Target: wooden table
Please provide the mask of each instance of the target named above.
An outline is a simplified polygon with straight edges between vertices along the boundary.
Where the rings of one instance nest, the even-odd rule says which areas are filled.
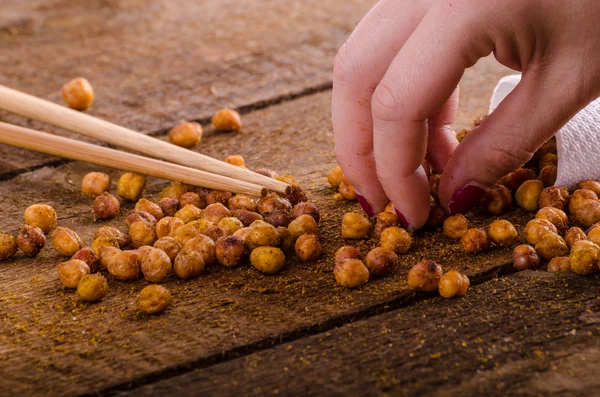
[[[358,0],[281,1],[219,0],[93,0],[81,3],[58,0],[0,1],[0,83],[58,102],[61,84],[79,74],[91,80],[98,97],[89,113],[163,139],[166,130],[181,119],[199,120],[207,127],[198,151],[218,158],[241,153],[251,167],[267,167],[297,177],[324,214],[319,230],[327,251],[317,263],[302,263],[292,258],[278,276],[263,276],[248,266],[230,269],[213,266],[201,278],[183,282],[171,276],[165,284],[174,295],[174,304],[163,316],[140,316],[134,308],[135,296],[146,284],[143,280],[127,283],[109,280],[110,294],[99,304],[85,304],[61,287],[54,267],[62,259],[48,246],[36,260],[17,255],[13,260],[0,263],[0,396],[133,395],[408,395],[488,395],[493,396],[580,395],[600,388],[599,291],[597,279],[537,272],[513,273],[508,249],[495,249],[478,256],[465,255],[456,243],[429,229],[416,234],[414,251],[402,257],[399,272],[354,291],[337,287],[332,276],[332,255],[344,242],[338,237],[341,215],[358,204],[336,201],[326,182],[326,173],[335,164],[330,113],[332,56],[373,2]],[[99,168],[0,146],[0,231],[17,233],[24,209],[33,202],[47,202],[58,210],[60,225],[75,229],[88,245],[99,224],[92,221],[90,200],[80,194],[79,185],[85,173]],[[408,292],[405,275],[412,264],[427,257],[470,275],[472,287],[464,298],[450,300]],[[457,128],[468,127],[474,117],[484,114],[492,87],[508,71],[490,58],[481,61],[463,76]],[[243,115],[244,129],[237,134],[217,134],[207,123],[212,112],[223,106],[237,107]],[[1,112],[0,120],[70,136],[75,135]],[[516,209],[505,216],[521,227],[532,216]],[[166,182],[150,178],[147,197],[154,198]],[[469,218],[474,225],[486,225],[493,219],[476,213]],[[364,252],[377,243],[372,239],[358,243]],[[123,217],[108,223],[124,229]],[[120,173],[105,169],[114,181]]]

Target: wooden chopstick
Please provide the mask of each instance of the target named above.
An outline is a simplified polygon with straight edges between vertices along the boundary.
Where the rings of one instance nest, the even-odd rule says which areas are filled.
[[[57,156],[138,173],[207,188],[259,196],[267,192],[259,185],[179,165],[87,143],[1,122],[0,123],[0,143]]]
[[[136,151],[157,158],[216,174],[262,186],[279,193],[285,193],[290,187],[285,183],[241,168],[193,151],[170,144],[129,129],[89,115],[13,89],[0,85],[0,108],[26,117],[53,125],[121,147]],[[227,190],[224,186],[221,190]]]

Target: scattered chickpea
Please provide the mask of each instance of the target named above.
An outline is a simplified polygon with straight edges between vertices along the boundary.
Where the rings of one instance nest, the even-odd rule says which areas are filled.
[[[251,230],[251,228],[249,227],[245,227],[241,229],[240,229],[233,234],[234,236],[239,237],[243,240],[245,241],[247,237]],[[287,228],[286,229],[287,231]]]
[[[356,200],[356,195],[354,187],[351,184],[345,176],[343,176],[341,180],[340,184],[338,188],[338,191],[342,197],[348,200]]]
[[[215,204],[217,203],[221,204],[226,207],[229,201],[234,195],[230,192],[218,190],[210,190],[206,195],[206,201],[207,205]]]
[[[181,226],[176,229],[171,233],[168,236],[172,237],[182,245],[184,245],[186,242],[200,234],[199,230],[195,226],[190,224],[185,225]]]
[[[451,238],[456,239],[461,239],[468,230],[468,222],[465,216],[461,214],[457,214],[449,217],[444,221],[443,226],[443,230],[445,235]]]
[[[245,167],[245,163],[244,158],[240,155],[230,155],[225,158],[225,162],[239,167]]]
[[[302,202],[307,202],[308,198],[306,194],[300,186],[294,185],[290,185],[290,188],[285,195],[286,198],[293,206],[298,204]]]
[[[518,242],[519,238],[518,234],[513,224],[506,220],[495,220],[490,226],[488,232],[491,241],[497,245],[504,247],[510,246],[515,244]]]
[[[557,208],[553,207],[544,207],[539,210],[536,215],[536,219],[545,219],[551,222],[556,228],[559,234],[564,233],[567,229],[569,225],[568,217],[565,212]]]
[[[197,277],[204,272],[205,266],[203,255],[199,252],[193,251],[189,251],[184,249],[179,253],[175,259],[174,264],[174,270],[176,275],[180,278],[185,280],[193,277]]]
[[[438,197],[438,191],[439,185],[441,178],[441,174],[431,174],[428,179],[430,195],[437,199]]]
[[[242,126],[242,122],[239,113],[232,109],[225,108],[218,111],[213,115],[212,120],[213,125],[217,131],[237,131],[241,130]]]
[[[111,179],[109,175],[105,173],[101,172],[91,172],[86,174],[82,180],[81,188],[83,194],[90,198],[94,198],[106,191],[109,191],[111,186]]]
[[[77,286],[83,276],[89,274],[90,272],[89,266],[84,262],[80,260],[69,260],[58,265],[57,270],[59,277],[60,281],[65,287],[70,288],[77,288]]]
[[[57,227],[52,235],[52,243],[54,248],[59,255],[66,256],[73,256],[77,251],[83,247],[83,242],[76,232],[70,229],[62,227]]]
[[[188,225],[195,228],[199,233],[204,234],[212,227],[214,226],[213,222],[210,221],[202,218],[188,223],[187,225]]]
[[[280,242],[278,246],[281,249],[285,252],[287,252],[291,251],[294,247],[294,241],[291,234],[287,228],[285,227],[277,227],[276,230],[279,235],[280,239]]]
[[[483,200],[483,208],[490,214],[494,215],[498,215],[505,212],[511,208],[513,203],[511,191],[503,185],[497,184],[492,188],[487,190]]]
[[[177,199],[166,197],[159,201],[158,204],[162,211],[164,216],[173,217],[177,211],[179,207],[179,202]]]
[[[191,205],[201,209],[206,207],[206,203],[205,200],[202,200],[199,194],[195,192],[189,192],[182,194],[179,200],[179,208],[183,208],[188,205]]]
[[[459,143],[467,136],[470,131],[471,130],[465,129],[461,129],[456,135],[456,137]]]
[[[600,251],[600,249],[597,245],[590,241],[584,240],[579,240],[574,243],[571,249],[570,256],[570,270],[576,274],[585,275],[593,274],[598,271],[598,262]]]
[[[187,204],[182,208],[178,211],[176,213],[173,217],[181,219],[184,223],[188,223],[192,221],[197,220],[201,218],[203,214],[202,210],[195,206],[191,204]]]
[[[447,215],[445,211],[438,202],[436,198],[430,195],[430,209],[428,217],[426,224],[429,226],[437,226],[442,225],[447,217]]]
[[[456,296],[460,296],[465,294],[468,289],[470,285],[469,278],[465,276],[456,271],[452,270],[444,274],[441,278],[438,285],[438,290],[441,296],[448,299]]]
[[[219,227],[226,231],[226,235],[232,235],[236,231],[244,227],[241,221],[234,217],[225,217],[220,220],[218,224],[218,228]]]
[[[489,248],[490,242],[487,234],[484,230],[476,228],[471,228],[465,233],[461,239],[461,243],[465,251],[472,253],[483,251]]]
[[[162,282],[170,274],[172,267],[170,258],[162,249],[152,248],[142,257],[140,267],[146,281],[153,282]]]
[[[515,196],[517,203],[523,208],[528,211],[533,212],[537,211],[539,207],[539,200],[541,193],[544,189],[544,185],[542,181],[535,179],[524,181],[521,185],[517,190]]]
[[[102,268],[108,269],[110,264],[121,251],[118,247],[106,245],[107,246],[100,246],[97,253],[95,252],[98,256],[100,260],[100,264]]]
[[[145,245],[136,249],[135,252],[137,252],[139,260],[141,261],[147,253],[151,251],[153,248],[153,246]]]
[[[241,194],[237,194],[228,200],[228,207],[230,211],[234,212],[237,210],[244,210],[253,212],[257,211],[258,198],[246,195]]]
[[[135,211],[145,212],[151,215],[158,221],[164,217],[164,213],[159,205],[144,198],[142,198],[136,203],[135,207]]]
[[[578,227],[572,227],[567,230],[567,231],[564,238],[569,248],[571,249],[576,241],[582,240],[586,240],[586,235],[584,231],[580,228]]]
[[[264,197],[259,200],[257,204],[257,209],[259,213],[264,216],[265,213],[273,212],[277,210],[282,210],[286,211],[291,212],[293,208],[290,202],[286,199],[274,193],[270,193]]]
[[[204,211],[202,217],[214,223],[214,224],[218,224],[222,219],[227,217],[231,217],[231,211],[221,203],[214,203],[207,206]]]
[[[275,274],[285,265],[285,255],[281,249],[270,246],[261,246],[252,250],[250,257],[251,264],[260,271],[267,274]]]
[[[182,249],[182,245],[176,239],[166,236],[168,237],[163,237],[157,240],[154,244],[153,248],[159,249],[165,252],[171,261],[173,261]]]
[[[528,222],[524,230],[524,234],[527,241],[530,245],[535,245],[544,234],[550,233],[557,234],[558,232],[555,226],[549,221],[545,219],[534,219]]]
[[[219,239],[228,235],[226,231],[221,227],[217,226],[213,226],[209,228],[203,233],[205,235],[214,241],[216,241]]]
[[[567,207],[569,200],[569,193],[567,189],[554,186],[545,188],[540,194],[539,201],[539,207],[542,208],[550,206],[563,210]]]
[[[600,182],[595,180],[589,179],[588,179],[577,184],[577,189],[587,189],[593,191],[596,195],[600,195]]]
[[[258,168],[254,170],[254,172],[271,178],[276,178],[277,176],[277,175],[274,171],[264,168]]]
[[[102,257],[101,253],[104,248],[114,248],[119,251],[120,251],[119,243],[115,237],[102,236],[92,241],[91,247],[95,254],[99,256],[102,263]],[[107,267],[106,266],[103,262],[103,267]]]
[[[132,245],[136,248],[146,245],[152,245],[156,241],[157,237],[155,231],[154,225],[150,223],[142,221],[132,223],[129,227],[129,235]]]
[[[39,227],[44,233],[48,233],[57,226],[57,214],[55,210],[51,206],[44,204],[35,204],[30,206],[25,210],[24,214],[24,218],[25,224]]]
[[[328,180],[331,186],[335,188],[339,188],[341,182],[344,175],[342,170],[340,166],[338,165],[330,171],[328,175]]]
[[[173,234],[175,230],[185,225],[182,219],[167,216],[163,218],[156,224],[155,231],[158,238],[169,236]]]
[[[94,236],[94,240],[103,237],[111,237],[116,239],[118,243],[117,247],[124,248],[129,242],[128,236],[120,231],[120,230],[114,227],[110,226],[101,226],[96,232]]]
[[[388,228],[394,226],[398,226],[399,220],[396,214],[392,214],[384,211],[378,214],[376,218],[376,222],[375,226],[374,231],[376,237],[380,238],[383,231]]]
[[[97,302],[103,299],[108,291],[108,284],[106,279],[102,274],[97,273],[95,274],[87,274],[82,277],[79,282],[77,286],[77,292],[80,297],[85,301],[90,302]]]
[[[195,122],[182,122],[172,127],[168,134],[170,142],[175,145],[185,148],[190,149],[194,148],[197,144],[201,141],[203,133],[202,127],[199,123]]]
[[[297,204],[293,207],[292,214],[293,218],[295,219],[303,215],[310,215],[318,224],[320,220],[320,213],[315,203],[309,202],[302,202]]]
[[[118,182],[117,188],[117,192],[120,197],[127,200],[134,202],[138,201],[142,196],[146,186],[146,178],[141,175],[133,173],[124,173],[120,178]]]
[[[264,219],[261,215],[255,212],[250,211],[241,209],[236,210],[232,211],[232,215],[240,220],[244,226],[245,227],[247,227],[254,222],[254,221],[259,220],[263,221]]]
[[[556,234],[552,233],[547,233],[540,238],[536,244],[535,247],[536,252],[541,259],[549,260],[554,257],[559,256],[564,256],[569,255],[569,249],[566,243],[563,238]]]
[[[546,167],[547,166],[556,166],[558,163],[558,158],[556,154],[552,153],[547,153],[540,157],[540,158],[538,162],[538,167],[540,170]]]
[[[139,222],[146,222],[154,226],[157,224],[156,218],[149,213],[144,211],[129,211],[126,216],[125,221],[129,227],[132,223]]]
[[[186,185],[177,182],[173,182],[164,188],[159,194],[159,201],[168,198],[179,200],[183,194],[187,193],[188,189]]]
[[[322,246],[317,236],[313,234],[303,234],[296,240],[295,245],[295,252],[298,257],[299,258],[304,261],[315,261],[322,254],[323,250]]]
[[[555,257],[553,258],[549,261],[547,271],[550,272],[564,272],[570,270],[570,258],[567,256],[564,256],[560,257]]]
[[[535,153],[534,155],[534,159],[538,160],[542,158],[545,154],[550,153],[556,154],[557,152],[556,138],[554,137],[544,143]]]
[[[81,260],[87,264],[90,269],[90,273],[94,273],[100,270],[101,265],[99,256],[89,247],[83,247],[73,255],[71,259]]]
[[[513,265],[516,269],[521,270],[531,269],[535,268],[540,265],[540,260],[537,254],[535,249],[531,246],[526,244],[522,244],[515,247],[513,251]]]
[[[285,175],[277,176],[274,178],[277,180],[283,182],[291,186],[299,186],[298,182],[293,176],[288,174],[283,174]]]
[[[276,227],[287,227],[293,219],[292,214],[286,211],[282,210],[275,210],[277,211],[269,212],[264,214],[264,221],[271,224]]]
[[[371,226],[370,220],[366,217],[358,213],[354,212],[345,213],[342,220],[341,233],[343,238],[354,239],[360,239],[365,238],[369,231]],[[290,230],[293,236],[295,234]],[[301,219],[302,217],[295,220]]]
[[[527,168],[522,168],[506,175],[497,182],[507,187],[510,191],[515,192],[525,181],[530,180],[535,180],[536,176],[535,172],[531,169]]]
[[[557,167],[553,165],[549,165],[549,166],[544,167],[540,172],[538,179],[542,181],[545,187],[549,187],[554,185],[556,181],[557,177]]]
[[[18,247],[16,239],[11,235],[3,233],[0,233],[0,260],[5,260],[10,258],[16,254]]]
[[[82,77],[78,77],[71,80],[63,85],[61,91],[62,98],[69,107],[75,110],[84,111],[88,109],[92,104],[95,97],[93,88],[87,79]]]
[[[588,240],[598,245],[600,245],[600,228],[596,227],[589,231],[587,235],[587,240]]]
[[[339,262],[337,262],[334,268],[334,276],[338,284],[343,287],[350,288],[355,288],[367,283],[369,279],[369,270],[361,260],[352,258]]]
[[[312,216],[304,214],[300,216],[288,224],[288,229],[294,241],[302,235],[305,234],[318,234],[318,226],[316,222]],[[343,223],[341,228],[344,229]]]
[[[137,298],[136,305],[137,303],[137,309],[142,312],[148,314],[158,314],[164,312],[168,306],[172,303],[172,298],[170,292],[161,285],[153,284],[143,288]]]
[[[574,191],[569,200],[569,204],[568,208],[570,213],[574,215],[576,214],[579,208],[583,203],[584,201],[591,200],[598,200],[598,197],[594,191],[586,189],[579,189]]]
[[[600,221],[600,202],[596,200],[590,200],[586,200],[579,204],[574,214],[578,221],[585,226],[590,226]]]
[[[442,276],[442,267],[434,261],[426,260],[418,263],[409,270],[408,277],[408,287],[416,291],[429,292],[433,291],[438,288],[439,282]]]
[[[380,246],[384,248],[397,254],[403,254],[407,253],[410,249],[412,245],[412,237],[405,229],[395,226],[385,229],[382,233],[380,239]]]
[[[45,246],[46,242],[46,238],[42,230],[36,226],[24,225],[21,229],[19,234],[17,238],[17,245],[20,250],[30,257],[34,257],[38,255]]]
[[[204,263],[207,267],[211,265],[216,261],[216,253],[215,244],[213,240],[208,237],[204,235],[199,235],[184,244],[183,250],[188,251],[193,251],[201,253],[203,257]]]
[[[114,196],[108,192],[104,192],[95,198],[93,203],[93,207],[94,221],[112,219],[118,216],[120,211],[120,203],[118,199]]]
[[[382,247],[376,247],[370,251],[367,255],[365,259],[365,264],[371,275],[379,276],[382,277],[387,275],[397,266],[398,258],[397,254]]]
[[[359,250],[354,247],[350,246],[344,246],[337,250],[337,251],[335,255],[335,263],[337,264],[342,262],[348,259],[357,259],[362,260],[362,255]]]
[[[216,256],[219,263],[224,266],[229,267],[234,267],[240,265],[246,253],[246,250],[244,244],[244,240],[239,237],[231,235],[229,236],[223,237],[216,241]]]
[[[139,252],[132,250],[117,252],[108,262],[107,271],[114,277],[121,280],[135,280],[139,278],[140,274],[140,264],[141,260]]]
[[[275,227],[265,222],[257,221],[250,226],[250,230],[245,240],[245,247],[251,252],[256,248],[262,246],[268,246],[275,247],[279,245],[280,241],[280,237]],[[299,235],[295,238],[292,230],[288,229],[295,240]],[[314,222],[314,221],[311,217],[307,216],[309,218]]]

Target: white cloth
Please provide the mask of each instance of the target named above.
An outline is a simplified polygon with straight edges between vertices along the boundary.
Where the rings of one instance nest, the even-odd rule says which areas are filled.
[[[591,103],[572,118],[556,135],[558,163],[557,178],[555,185],[574,189],[578,182],[588,179],[600,179],[600,98]],[[516,86],[520,81],[522,75],[510,75],[501,79],[495,88],[490,101],[489,112],[491,113],[499,104]]]

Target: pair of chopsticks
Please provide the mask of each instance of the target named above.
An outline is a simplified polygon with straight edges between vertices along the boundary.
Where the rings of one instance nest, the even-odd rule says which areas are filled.
[[[284,193],[290,189],[289,185],[277,180],[174,145],[109,122],[7,87],[0,85],[0,109],[59,127],[117,146],[145,154],[154,158],[137,155],[54,135],[6,123],[0,121],[0,143],[65,158],[147,175],[207,188],[259,196],[267,190]]]

